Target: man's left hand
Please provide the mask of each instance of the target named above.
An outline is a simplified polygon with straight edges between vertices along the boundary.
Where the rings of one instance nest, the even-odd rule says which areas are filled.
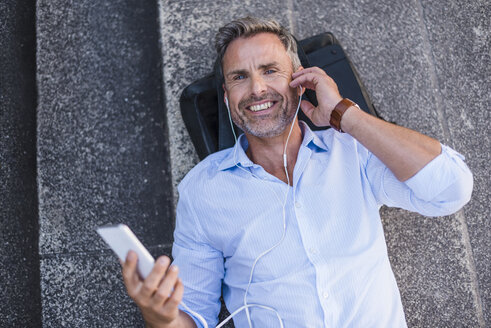
[[[306,116],[317,126],[329,126],[330,119],[332,111],[338,102],[343,100],[333,79],[326,74],[323,70],[318,67],[309,67],[309,68],[299,70],[292,75],[293,80],[289,83],[292,88],[296,88],[300,85],[304,87],[315,91],[318,102],[318,106],[316,108],[313,104],[306,100],[302,100],[301,107]]]

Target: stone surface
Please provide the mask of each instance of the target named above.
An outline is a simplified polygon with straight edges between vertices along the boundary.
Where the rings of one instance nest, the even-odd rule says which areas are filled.
[[[466,160],[474,175],[474,190],[472,200],[463,210],[462,217],[466,224],[469,233],[466,242],[471,244],[474,261],[469,266],[477,271],[478,296],[481,302],[483,316],[481,324],[487,327],[491,326],[491,232],[490,209],[491,191],[490,164],[490,138],[491,132],[489,128],[491,101],[491,23],[490,19],[491,5],[490,1],[459,2],[446,4],[432,1],[422,1],[422,10],[424,14],[435,65],[435,74],[442,97],[443,110],[452,145],[466,156]]]
[[[0,304],[0,327],[38,327],[41,323],[41,303],[39,281],[40,281],[38,247],[34,242],[38,239],[32,237],[36,236],[36,232],[30,233],[21,229],[18,234],[10,235],[0,235],[0,264],[2,268],[0,278],[1,287],[0,292],[0,297],[3,301]],[[24,325],[17,325],[22,322]]]
[[[17,327],[34,327],[39,325],[41,320],[39,278],[38,230],[36,174],[35,125],[36,96],[35,73],[35,26],[34,22],[35,6],[33,1],[9,1],[0,2],[0,161],[0,300],[0,326]]]
[[[126,293],[121,274],[120,266],[116,257],[110,250],[87,254],[63,254],[44,256],[41,262],[42,272],[41,284],[43,292],[43,326],[50,327],[97,327],[101,326],[120,327],[145,327],[139,309]],[[158,254],[170,254],[170,247],[154,247],[149,249],[154,256]]]
[[[91,3],[83,1],[39,1],[37,9],[38,20],[38,74],[39,96],[38,121],[38,171],[41,232],[40,248],[42,254],[88,251],[100,248],[102,244],[93,229],[101,224],[126,222],[147,245],[167,243],[172,239],[173,224],[172,193],[167,150],[165,115],[161,77],[161,66],[156,3],[120,0]]]
[[[168,251],[172,238],[174,223],[165,108],[163,98],[161,56],[159,45],[157,3],[149,1],[47,1],[37,1],[37,75],[39,94],[38,105],[38,163],[41,275],[43,325],[50,327],[88,327],[109,324],[116,327],[136,325],[142,326],[141,316],[124,292],[117,260],[95,232],[97,226],[110,223],[127,223],[148,248],[160,247]]]
[[[399,287],[408,325],[410,327],[480,327],[476,307],[476,301],[472,292],[473,282],[467,264],[468,251],[462,241],[462,222],[453,216],[440,218],[425,218],[417,214],[398,209],[384,208],[381,213],[392,267]]]

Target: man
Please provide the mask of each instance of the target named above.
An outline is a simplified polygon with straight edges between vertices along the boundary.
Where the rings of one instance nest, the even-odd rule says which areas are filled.
[[[406,323],[398,289],[389,262],[378,210],[382,204],[404,208],[429,216],[448,215],[458,210],[469,200],[472,189],[472,176],[459,154],[435,140],[414,131],[385,122],[367,114],[340,95],[335,82],[319,68],[302,68],[296,55],[296,45],[290,33],[276,23],[247,17],[227,24],[217,34],[216,45],[223,72],[225,98],[233,120],[244,132],[234,147],[211,155],[191,170],[181,183],[173,250],[174,264],[166,257],[158,258],[152,273],[142,282],[136,272],[136,255],[130,252],[123,266],[123,277],[129,294],[140,307],[146,323],[151,327],[189,327],[202,326],[196,314],[201,315],[211,327],[216,325],[222,291],[229,312],[245,308],[234,317],[235,327],[279,327],[281,322],[287,327],[405,327]],[[315,125],[334,127],[315,134],[295,116],[299,98],[305,87],[316,91],[319,105],[315,107],[307,101],[301,101],[301,108]],[[177,307],[183,300],[192,311]]]

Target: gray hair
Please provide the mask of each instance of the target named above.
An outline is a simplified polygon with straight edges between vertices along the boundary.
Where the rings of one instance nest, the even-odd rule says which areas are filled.
[[[219,67],[219,72],[222,78],[223,76],[223,71],[222,64],[223,58],[229,44],[234,40],[240,37],[251,37],[259,33],[271,33],[277,36],[284,46],[286,51],[292,62],[293,70],[296,71],[301,64],[297,52],[297,44],[295,39],[289,31],[274,20],[266,20],[248,16],[233,21],[220,28],[215,37],[215,47],[218,55]]]

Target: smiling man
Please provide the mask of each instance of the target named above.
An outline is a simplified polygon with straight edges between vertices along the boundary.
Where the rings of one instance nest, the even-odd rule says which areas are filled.
[[[247,17],[231,22],[220,29],[216,37],[216,46],[223,74],[225,100],[233,120],[244,132],[232,148],[210,155],[189,172],[179,186],[179,199],[173,253],[174,263],[164,256],[158,259],[151,274],[143,282],[136,272],[136,255],[131,251],[123,265],[123,277],[129,294],[139,306],[149,327],[188,327],[203,326],[200,316],[211,326],[217,325],[221,294],[229,311],[238,311],[233,320],[237,327],[405,327],[406,323],[398,289],[389,261],[379,211],[382,204],[404,208],[429,216],[449,215],[462,207],[471,197],[472,175],[457,152],[420,133],[385,122],[365,113],[349,100],[341,97],[334,81],[317,67],[303,69],[296,54],[296,44],[291,34],[276,22]],[[301,101],[301,108],[314,124],[333,128],[315,133],[295,117],[303,88],[315,89],[319,105],[315,107],[307,101]]]
[[[291,59],[284,50],[284,46],[274,34],[263,33],[247,39],[241,38],[231,42],[223,59],[223,65],[226,69],[224,89],[229,102],[237,110],[232,111],[233,121],[247,134],[256,137],[263,138],[279,136],[291,122],[293,118],[292,110],[296,108],[298,101],[298,91],[289,86],[293,72],[299,68],[299,63],[293,64]],[[250,48],[259,49],[251,53]]]

